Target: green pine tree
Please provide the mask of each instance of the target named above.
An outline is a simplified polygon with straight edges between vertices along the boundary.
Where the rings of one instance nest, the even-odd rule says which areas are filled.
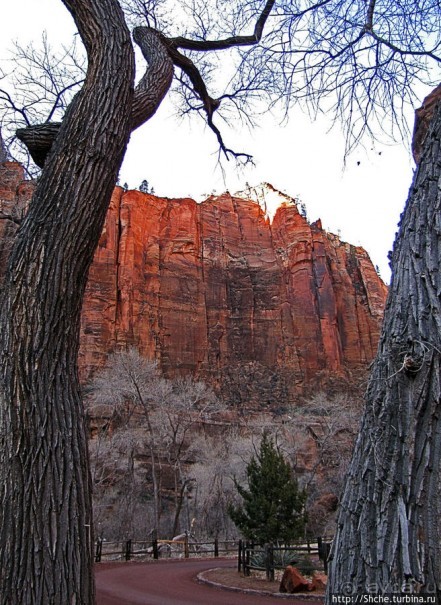
[[[242,506],[229,506],[229,515],[245,537],[260,544],[271,542],[288,542],[302,536],[306,520],[305,506],[306,496],[305,491],[300,489],[296,480],[293,476],[292,468],[275,445],[272,439],[265,434],[262,439],[259,452],[251,460],[247,466],[248,489],[242,486],[235,480],[236,489],[243,500]]]
[[[150,191],[149,185],[148,181],[144,179],[139,187],[139,191],[145,193],[149,193]]]

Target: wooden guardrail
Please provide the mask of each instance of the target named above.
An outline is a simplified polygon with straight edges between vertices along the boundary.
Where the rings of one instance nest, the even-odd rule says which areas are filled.
[[[107,541],[102,539],[98,539],[95,544],[95,561],[100,563],[103,559],[120,560],[128,561],[135,558],[143,557],[157,559],[164,557],[188,558],[192,556],[209,556],[218,557],[222,555],[236,553],[238,541],[227,541],[215,539],[211,541],[198,542],[186,536],[181,540],[161,540],[154,537],[150,540],[141,540],[129,539],[118,541]]]
[[[292,553],[294,561],[298,554],[300,558],[306,555],[311,556],[315,556],[322,565],[316,567],[317,570],[323,570],[326,574],[328,570],[327,565],[331,544],[331,539],[327,539],[319,537],[316,542],[302,542],[280,546],[270,543],[263,546],[257,546],[253,543],[239,540],[238,549],[238,571],[250,576],[251,570],[261,571],[265,571],[268,580],[274,580],[275,572],[276,569],[285,569],[288,564],[287,560]],[[276,558],[283,559],[283,563],[278,563]],[[299,563],[299,569],[302,569],[302,563]]]

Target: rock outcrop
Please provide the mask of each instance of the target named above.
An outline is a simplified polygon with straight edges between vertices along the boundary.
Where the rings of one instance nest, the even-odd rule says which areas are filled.
[[[125,192],[117,187],[90,274],[83,317],[81,364],[84,373],[101,364],[108,350],[135,345],[146,355],[158,359],[166,374],[191,372],[204,376],[219,376],[224,369],[254,367],[289,369],[293,380],[301,383],[314,379],[318,373],[342,375],[367,364],[375,353],[387,288],[378,276],[365,250],[342,242],[337,236],[324,232],[319,223],[310,224],[300,213],[294,201],[285,201],[277,211],[271,224],[259,203],[226,194],[197,203],[190,199],[164,199],[134,191]]]
[[[279,593],[287,593],[291,594],[296,593],[310,592],[316,589],[314,585],[304,577],[296,567],[289,565],[285,570],[282,577],[279,588]]]
[[[7,153],[5,145],[3,140],[2,135],[1,128],[0,131],[0,164],[6,162],[7,160]]]
[[[337,236],[324,232],[319,221],[310,225],[292,199],[285,195],[271,222],[260,203],[226,193],[199,204],[191,199],[165,199],[117,187],[114,192],[105,225],[90,273],[82,315],[80,366],[83,379],[102,365],[110,351],[136,345],[144,355],[158,359],[166,375],[188,372],[220,382],[227,374],[231,383],[258,383],[260,379],[274,393],[289,383],[289,389],[331,377],[345,377],[368,364],[375,354],[387,288],[378,276],[365,249],[342,242]],[[0,173],[0,196],[5,200],[21,199],[23,188],[29,196],[29,185],[24,185],[16,164],[6,163]]]
[[[19,222],[26,212],[27,205],[32,195],[34,186],[32,181],[26,180],[22,165],[16,162],[0,161],[0,286],[2,282],[4,270]]]

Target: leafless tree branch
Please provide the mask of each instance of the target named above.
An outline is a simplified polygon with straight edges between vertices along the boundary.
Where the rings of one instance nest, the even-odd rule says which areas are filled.
[[[173,65],[184,74],[175,76],[184,113],[199,112],[216,137],[222,155],[248,161],[250,154],[233,152],[225,143],[221,129],[214,116],[221,116],[229,122],[232,114],[249,116],[252,104],[271,107],[282,102],[287,117],[293,104],[305,99],[307,110],[312,116],[325,111],[335,122],[343,123],[347,138],[347,153],[356,146],[365,134],[373,138],[388,126],[402,138],[409,131],[402,106],[415,100],[414,84],[432,85],[438,79],[441,60],[440,13],[434,0],[422,4],[409,0],[400,3],[371,0],[362,4],[339,0],[280,2],[273,0],[232,3],[216,0],[209,4],[188,0],[173,7],[182,11],[182,35],[175,35],[176,21],[170,19],[172,3],[168,0],[121,0],[127,17],[135,26],[134,39],[141,49],[148,66],[136,89],[133,111],[133,129],[137,127],[153,115],[169,88]],[[84,66],[68,48],[56,59],[45,37],[42,50],[17,47],[16,52],[21,61],[34,66],[42,76],[34,88],[30,87],[32,77],[21,71],[22,88],[34,92],[22,103],[11,88],[1,87],[0,99],[8,109],[1,122],[6,131],[12,126],[11,119],[17,121],[19,127],[33,129],[34,125],[62,118],[67,103],[81,82],[81,77],[72,79],[62,65],[67,62],[80,74]],[[234,76],[217,91],[212,83],[226,65],[238,58]],[[37,115],[42,102],[46,110],[45,117]],[[8,145],[13,138],[7,134]]]
[[[265,25],[270,14],[275,4],[275,0],[267,0],[263,9],[256,21],[253,34],[249,35],[243,35],[233,36],[220,40],[193,40],[183,37],[170,38],[170,43],[176,48],[198,51],[202,52],[224,50],[229,48],[243,46],[248,46],[256,44],[261,40]]]

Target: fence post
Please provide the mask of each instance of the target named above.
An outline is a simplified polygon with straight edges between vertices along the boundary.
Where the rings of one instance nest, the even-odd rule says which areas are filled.
[[[323,560],[323,540],[321,536],[319,536],[318,538],[317,536],[318,553],[319,559],[322,560]]]
[[[184,556],[185,558],[189,558],[189,539],[187,534],[184,539]]]
[[[131,559],[131,543],[132,543],[131,539],[130,539],[125,542],[125,560],[128,561]]]
[[[215,558],[219,557],[219,542],[217,536],[214,541],[214,556]]]
[[[273,581],[275,580],[275,575],[274,556],[274,547],[272,543],[270,545],[270,562],[271,572],[271,576],[270,580]]]
[[[318,537],[320,538],[317,538],[318,546],[319,560],[323,561],[324,567],[324,571],[327,575],[328,571],[328,560],[331,548],[331,544],[329,542],[325,542],[322,537]]]
[[[244,575],[246,576],[250,576],[250,552],[251,548],[250,547],[250,543],[247,542],[245,545],[244,570]]]
[[[242,552],[243,546],[242,539],[239,539],[238,546],[238,571],[240,574],[242,567]]]
[[[98,538],[96,544],[95,562],[101,562],[102,552],[102,539],[100,538]]]
[[[323,544],[324,548],[324,570],[325,574],[328,574],[328,560],[331,548],[331,544],[327,542],[326,542]]]
[[[274,555],[273,544],[269,543],[264,545],[265,559],[266,577],[268,581],[274,581],[275,574],[274,573]]]
[[[264,547],[264,558],[266,577],[267,581],[271,580],[270,579],[270,571],[269,552],[269,544],[265,542]]]
[[[157,532],[155,529],[152,533],[152,542],[153,558],[156,560],[160,559],[159,558],[159,552],[158,545]]]

